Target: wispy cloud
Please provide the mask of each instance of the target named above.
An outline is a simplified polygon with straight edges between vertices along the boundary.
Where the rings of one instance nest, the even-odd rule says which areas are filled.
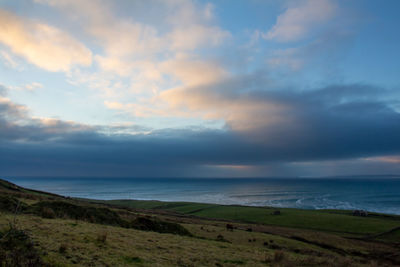
[[[293,47],[277,49],[271,51],[267,61],[271,69],[280,68],[285,70],[300,71],[309,66],[314,68],[317,66],[322,69],[334,68],[337,64],[339,58],[343,57],[347,53],[342,53],[351,43],[353,35],[350,33],[341,29],[336,29],[335,31],[331,31],[321,34],[305,44],[299,45]]]
[[[314,29],[321,26],[324,23],[330,20],[335,14],[337,10],[335,3],[331,0],[303,0],[301,1],[292,1],[284,13],[278,16],[276,23],[269,31],[263,34],[263,38],[280,42],[289,42],[301,40]]]
[[[7,52],[8,51],[0,51],[0,54],[3,60],[6,64],[8,66],[14,69],[20,69],[20,65],[13,55],[12,54]]]
[[[389,163],[400,164],[400,156],[396,155],[394,156],[389,156],[371,157],[367,158],[364,160],[371,161],[376,161],[380,162]]]
[[[20,86],[11,87],[11,89],[20,90],[25,90],[31,92],[33,92],[39,89],[43,88],[43,84],[42,84],[38,82],[33,82]]]

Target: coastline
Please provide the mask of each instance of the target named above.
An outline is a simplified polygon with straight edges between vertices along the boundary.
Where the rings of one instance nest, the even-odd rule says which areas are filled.
[[[0,235],[6,238],[4,244],[17,244],[13,246],[0,244],[0,255],[18,255],[19,263],[35,260],[38,264],[32,266],[71,266],[105,265],[112,266],[250,266],[377,266],[396,266],[400,264],[400,254],[397,247],[400,242],[400,216],[371,213],[366,216],[354,216],[349,211],[331,210],[302,210],[298,209],[207,204],[203,203],[126,200],[107,201],[66,197],[21,187],[0,179]],[[21,240],[15,240],[13,236],[23,236]]]
[[[237,205],[259,207],[292,208],[310,210],[323,210],[327,209],[348,210],[366,210],[372,212],[400,215],[400,179],[394,178],[370,178],[362,179],[310,178],[305,179],[299,178],[288,178],[284,179],[272,178],[258,179],[248,178],[199,179],[183,178],[67,178],[46,178],[31,177],[27,178],[12,178],[8,180],[22,186],[70,197],[104,200],[131,199],[136,200],[155,200],[169,202],[188,202],[227,205]]]

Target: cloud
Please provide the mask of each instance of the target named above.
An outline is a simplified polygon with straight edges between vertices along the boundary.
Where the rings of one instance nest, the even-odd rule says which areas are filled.
[[[396,155],[395,156],[391,155],[390,156],[386,156],[376,157],[365,158],[365,160],[369,161],[382,162],[387,163],[391,163],[400,164],[400,156]]]
[[[33,82],[20,86],[9,87],[12,89],[19,90],[24,90],[32,92],[37,91],[35,90],[43,88],[43,85],[41,83],[37,82]]]
[[[125,108],[125,105],[121,103],[118,102],[104,101],[105,106],[110,109],[115,109],[120,110]]]
[[[358,166],[366,166],[364,158],[372,158],[376,168],[384,163],[388,170],[396,170],[392,165],[398,161],[388,161],[387,155],[400,155],[400,114],[392,109],[389,102],[391,93],[380,88],[363,85],[337,85],[295,93],[272,90],[265,91],[265,80],[256,80],[252,77],[241,77],[243,79],[220,83],[218,87],[204,86],[201,93],[197,90],[184,92],[189,108],[212,110],[216,113],[210,115],[226,119],[228,128],[222,130],[200,129],[175,129],[153,130],[136,125],[102,126],[92,126],[54,119],[32,118],[26,107],[14,103],[3,95],[0,101],[0,146],[1,150],[0,165],[3,175],[10,173],[66,175],[73,173],[84,175],[159,176],[183,176],[225,174],[238,172],[250,175],[324,174],[323,166],[330,165],[335,174],[348,173],[346,165],[341,160],[358,160]],[[352,174],[363,170],[353,167]],[[120,108],[119,104],[111,103],[111,107]]]
[[[220,28],[214,18],[213,5],[188,0],[182,1],[162,1],[154,0],[143,2],[121,1],[117,4],[112,1],[103,0],[71,1],[36,0],[36,2],[59,10],[68,23],[79,25],[84,35],[100,48],[94,58],[95,67],[89,70],[73,69],[67,73],[68,81],[76,86],[85,86],[96,90],[106,108],[113,111],[115,116],[146,117],[164,117],[169,115],[164,112],[164,104],[160,102],[158,96],[164,89],[184,86],[192,86],[216,81],[230,74],[221,64],[205,51],[209,48],[214,48],[221,45],[232,36],[229,32]],[[130,16],[126,16],[126,10],[130,11]]]
[[[38,0],[37,2],[55,7],[60,9],[71,17],[80,22],[88,33],[97,39],[98,43],[103,47],[107,55],[111,57],[122,57],[130,56],[137,60],[149,57],[153,57],[160,53],[173,52],[182,52],[186,50],[192,50],[202,46],[207,46],[218,45],[226,38],[230,36],[229,32],[225,31],[211,23],[212,13],[212,9],[209,3],[203,6],[192,1],[149,1],[149,6],[156,4],[169,12],[162,12],[159,18],[153,18],[163,24],[162,31],[157,30],[157,26],[143,21],[144,19],[137,15],[138,19],[127,18],[113,14],[116,10],[117,6],[109,1],[90,0],[85,2],[83,5],[81,1],[66,1]],[[137,9],[146,10],[146,4],[134,6]],[[147,16],[154,16],[151,13]],[[121,6],[127,5],[122,3]]]
[[[0,134],[0,138],[2,141],[31,142],[35,142],[49,140],[55,140],[60,138],[59,134],[69,134],[83,131],[92,128],[92,127],[72,122],[64,121],[48,118],[33,118],[28,115],[28,110],[25,106],[16,104],[7,98],[1,97],[0,100],[0,127],[2,130]]]
[[[165,116],[167,115],[163,113],[162,108],[154,106],[150,107],[148,106],[152,104],[148,102],[150,101],[146,101],[143,103],[123,103],[115,101],[104,101],[104,106],[109,109],[111,110],[115,110],[122,114],[128,114],[132,116],[137,117],[146,118],[156,116]]]
[[[8,90],[7,87],[4,86],[0,84],[0,97],[3,96],[5,96],[6,95]]]
[[[216,62],[206,61],[199,59],[192,58],[182,55],[167,61],[160,63],[159,69],[164,73],[169,74],[178,79],[178,81],[185,86],[193,86],[197,85],[204,84],[214,83],[228,76],[228,72],[220,66]]]
[[[338,65],[338,60],[347,54],[345,52],[352,40],[353,34],[342,30],[337,29],[334,31],[329,31],[322,34],[307,44],[303,44],[295,47],[277,49],[271,51],[270,55],[267,59],[267,62],[272,69],[281,68],[293,71],[300,71],[310,66],[314,68],[319,65],[319,69],[330,69],[334,68]]]
[[[0,86],[0,129],[3,129],[0,133],[0,142],[11,143],[13,142],[26,144],[38,142],[50,143],[67,142],[73,140],[84,143],[91,143],[90,137],[103,136],[105,137],[111,134],[118,136],[120,134],[133,134],[147,132],[150,130],[149,128],[131,124],[120,124],[104,126],[105,125],[97,125],[93,126],[79,123],[52,118],[32,117],[29,110],[26,106],[15,103],[5,96],[7,92],[5,86]],[[81,138],[85,138],[79,141],[77,141]]]
[[[214,21],[214,6],[210,3],[202,5],[190,0],[188,1],[170,1],[168,5],[171,12],[166,19],[167,23],[171,26],[171,31],[166,34],[165,41],[170,42],[172,50],[182,52],[186,50],[192,50],[204,46],[214,46],[222,44],[223,42],[231,37],[231,33],[228,31],[220,28],[219,26],[213,25]]]
[[[113,94],[125,94],[124,99],[138,93],[152,98],[162,90],[168,87],[175,87],[181,84],[197,84],[201,78],[195,71],[201,71],[206,72],[206,79],[212,79],[226,71],[202,54],[202,60],[198,59],[198,51],[205,48],[218,46],[231,37],[229,32],[222,29],[214,22],[212,4],[203,4],[192,1],[150,1],[145,3],[121,2],[117,5],[111,1],[91,0],[82,4],[82,1],[68,1],[36,0],[42,4],[47,4],[62,11],[72,23],[79,23],[84,32],[104,50],[95,56],[95,61],[99,67],[99,76],[109,77],[108,84],[119,78],[129,78],[129,81],[125,80],[122,85],[124,90],[119,89]],[[122,6],[138,15],[128,17],[120,14]],[[70,79],[79,80],[74,75],[70,75]],[[104,90],[111,91],[112,86],[107,86]],[[155,5],[160,7],[156,9],[147,7]],[[146,16],[141,15],[139,11],[146,12]],[[209,71],[208,67],[213,67]],[[212,70],[216,71],[215,75]]]
[[[269,65],[289,67],[297,71],[331,53],[331,45],[337,47],[338,35],[321,35],[308,42],[272,51],[256,47],[254,42],[242,50],[229,47],[230,33],[217,25],[212,5],[194,1],[173,0],[169,1],[121,1],[117,4],[104,0],[35,0],[58,9],[61,17],[72,30],[79,26],[79,34],[96,47],[95,56],[82,44],[60,29],[1,10],[0,27],[0,39],[9,49],[1,55],[13,67],[14,54],[50,71],[67,71],[68,82],[77,86],[85,85],[101,93],[101,103],[116,116],[130,114],[136,117],[153,117],[145,122],[173,125],[180,119],[197,123],[199,118],[207,123],[216,121],[226,123],[220,129],[194,128],[156,130],[136,124],[91,125],[58,119],[32,117],[27,107],[16,103],[7,97],[7,89],[0,86],[0,175],[82,175],[147,176],[280,175],[325,174],[328,169],[338,173],[357,173],[373,162],[375,170],[382,165],[395,172],[400,152],[400,117],[395,92],[363,84],[335,84],[320,88],[281,88],[266,75],[271,69],[250,73],[260,62],[265,63],[264,55],[269,55]],[[253,42],[260,37],[281,42],[301,41],[326,24],[337,12],[336,4],[328,0],[294,1],[278,18],[272,29],[266,33],[256,32]],[[214,47],[224,47],[223,56],[216,60]],[[28,83],[26,89],[40,88],[40,84]],[[75,68],[90,65],[93,57],[93,68]],[[155,3],[159,4],[155,11],[150,7]]]
[[[300,92],[296,90],[276,90],[271,83],[259,76],[245,76],[240,79],[234,78],[212,85],[174,89],[167,91],[161,95],[166,102],[170,104],[171,113],[180,114],[176,110],[186,110],[185,114],[190,114],[208,119],[223,119],[229,129],[246,139],[266,146],[266,151],[271,151],[271,159],[282,160],[286,157],[296,160],[314,160],[325,158],[346,157],[357,157],[383,149],[387,152],[398,151],[396,135],[400,134],[400,127],[393,127],[400,124],[400,114],[393,109],[390,97],[395,92],[386,92],[382,89],[374,87],[356,84],[350,85],[334,85],[324,88],[309,90]]]
[[[171,40],[171,49],[181,51],[189,50],[193,50],[201,46],[208,45],[215,46],[221,44],[225,40],[231,36],[229,32],[223,31],[218,27],[209,27],[201,25],[192,25],[178,28],[174,30],[169,34],[167,38]]]
[[[35,89],[43,88],[43,85],[41,83],[35,82],[31,82],[33,83],[26,84],[25,87],[27,90],[32,91],[37,90]]]
[[[262,95],[258,95],[264,88],[271,85],[271,81],[268,81],[263,75],[254,74],[250,75],[238,76],[219,80],[214,83],[195,86],[181,87],[164,91],[160,95],[160,99],[164,100],[169,106],[167,113],[178,115],[181,114],[187,114],[207,119],[212,119],[216,120],[223,119],[234,131],[250,131],[283,119],[290,120],[288,112],[291,107],[282,102],[275,101]]]
[[[105,51],[109,56],[125,56],[133,54],[137,55],[148,55],[157,51],[161,48],[158,39],[156,29],[150,25],[147,25],[127,18],[123,18],[119,16],[114,16],[112,12],[114,7],[110,1],[92,0],[85,1],[71,0],[72,1],[37,0],[36,2],[49,5],[62,11],[63,14],[67,15],[68,19],[80,25],[86,33],[90,34]]]
[[[337,8],[333,1],[329,0],[306,0],[302,1],[294,1],[294,3],[286,9],[284,13],[278,16],[276,23],[268,32],[262,35],[266,40],[274,40],[280,42],[288,42],[297,41],[305,37],[313,29],[319,27],[331,19],[335,15]]]
[[[304,53],[302,53],[302,49],[296,48],[288,48],[284,49],[280,49],[273,51],[273,55],[267,61],[270,66],[275,67],[282,67],[280,66],[289,67],[290,70],[296,71],[302,69],[305,63],[305,61],[303,57]]]
[[[16,59],[9,53],[5,51],[0,51],[0,54],[2,58],[6,65],[6,66],[10,67],[14,69],[19,69],[19,65],[20,65]]]
[[[4,10],[0,10],[0,42],[9,47],[12,52],[23,57],[31,63],[49,71],[68,71],[74,65],[90,66],[92,54],[88,48],[68,34],[52,26],[32,20],[24,19]]]

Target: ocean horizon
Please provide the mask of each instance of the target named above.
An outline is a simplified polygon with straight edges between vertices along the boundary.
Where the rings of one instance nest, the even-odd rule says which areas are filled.
[[[228,205],[264,206],[283,208],[316,209],[332,209],[351,210],[360,209],[375,212],[400,215],[400,176],[354,176],[350,177],[310,178],[95,178],[86,178],[18,177],[5,177],[5,179],[22,187],[54,193],[64,196],[104,200],[124,199],[171,201],[210,203]]]

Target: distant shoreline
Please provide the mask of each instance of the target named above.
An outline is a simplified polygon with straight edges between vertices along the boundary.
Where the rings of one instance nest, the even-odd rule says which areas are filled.
[[[8,180],[23,187],[69,197],[102,200],[156,200],[166,202],[182,202],[203,203],[225,205],[237,205],[255,207],[293,208],[308,210],[324,210],[328,209],[345,210],[365,210],[388,214],[400,214],[400,179],[386,178],[377,179],[370,176],[364,179],[303,179],[299,178],[283,179],[222,179],[144,178],[65,178],[58,179],[44,178],[12,178]]]
[[[5,180],[14,179],[71,179],[172,179],[183,180],[188,179],[197,180],[222,179],[220,180],[231,179],[256,179],[260,180],[279,179],[290,179],[288,180],[297,179],[372,179],[400,179],[400,174],[393,174],[371,175],[361,175],[350,175],[328,176],[290,176],[252,177],[189,177],[139,177],[121,176],[117,177],[105,176],[45,176],[41,175],[35,176],[12,176],[2,176],[1,178]]]

